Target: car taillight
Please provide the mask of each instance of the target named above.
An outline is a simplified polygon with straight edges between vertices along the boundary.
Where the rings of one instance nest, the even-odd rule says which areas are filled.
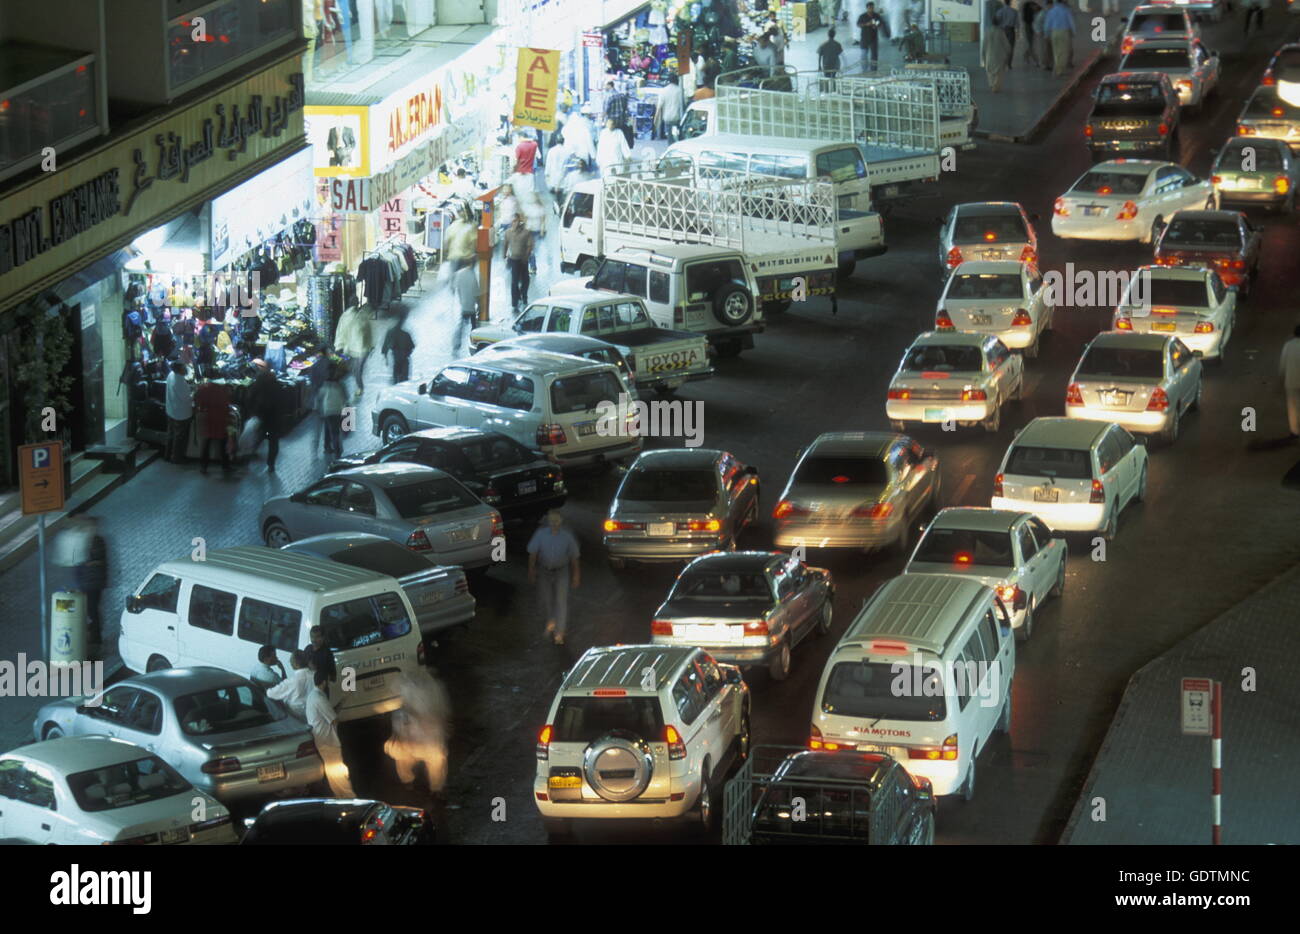
[[[1178,88],[1189,91],[1193,90],[1193,82],[1188,79],[1180,79],[1177,83]]]
[[[1127,36],[1123,39],[1121,51],[1124,55],[1125,54],[1131,51],[1135,44],[1133,37]]]
[[[888,399],[895,400],[908,400],[911,396],[910,390],[904,389],[889,389],[887,395]]]
[[[769,631],[768,622],[764,620],[753,620],[744,623],[744,633],[747,635],[768,635]]]
[[[1162,266],[1173,266],[1178,264],[1177,258],[1168,255],[1159,254],[1155,256],[1155,264]]]
[[[549,744],[553,735],[553,726],[548,724],[541,729],[536,746],[536,758],[540,760],[549,760]]]
[[[1084,406],[1084,401],[1082,395],[1080,386],[1076,383],[1070,383],[1067,388],[1065,402],[1066,406]]]
[[[557,445],[567,443],[567,437],[562,426],[558,424],[543,424],[538,427],[537,432],[537,443],[539,446],[548,445]]]
[[[1125,330],[1129,331],[1133,330],[1132,322],[1130,318],[1126,317],[1120,317],[1115,320],[1114,327],[1117,330]]]
[[[493,512],[492,517],[491,537],[495,538],[504,535],[504,524],[502,516],[498,512]]]
[[[657,620],[652,620],[650,628],[652,636],[671,636],[674,634],[673,623],[667,620]]]
[[[468,584],[468,580],[463,574],[455,580],[454,587],[454,592],[457,594],[465,594],[469,592]]]
[[[949,250],[947,257],[947,264],[950,269],[954,268],[962,262],[962,254],[960,248],[954,247]]]
[[[1286,176],[1276,176],[1273,180],[1273,187],[1275,192],[1279,194],[1285,194],[1289,192],[1291,185],[1289,178]]]
[[[1065,216],[1069,216],[1070,212],[1063,198],[1059,197],[1054,201],[1053,211],[1055,215],[1064,217]]]
[[[1011,324],[1018,327],[1029,326],[1032,324],[1032,320],[1026,309],[1017,309],[1013,318]]]
[[[678,531],[690,531],[697,532],[701,531],[710,532],[716,532],[720,530],[721,526],[720,520],[715,518],[706,520],[690,520],[686,522],[677,524]]]
[[[851,512],[854,517],[881,519],[886,518],[892,514],[893,509],[893,505],[889,503],[875,503],[873,504],[866,504],[859,506]]]
[[[820,730],[817,726],[812,726],[810,733],[809,748],[815,750],[819,750],[823,748],[822,734]]]
[[[1034,247],[1031,245],[1025,245],[1022,249],[1020,256],[1020,262],[1025,263],[1036,263],[1037,259],[1036,253]]]
[[[406,542],[406,547],[414,551],[420,552],[433,550],[425,532],[422,530],[417,530],[411,533]]]
[[[1198,322],[1194,328],[1194,333],[1199,334],[1208,334],[1214,332],[1214,325],[1209,322]]]
[[[958,734],[952,734],[945,738],[941,747],[912,747],[908,749],[908,758],[917,760],[944,761],[955,761],[958,757]]]
[[[680,733],[673,725],[665,725],[663,737],[668,746],[669,756],[670,760],[677,760],[686,758],[686,750],[684,742]]]
[[[800,516],[810,514],[810,511],[789,501],[783,500],[777,504],[773,511],[773,517],[779,519],[791,516]]]
[[[300,744],[296,751],[295,758],[309,758],[315,756],[317,752],[314,741],[309,740]]]
[[[1240,136],[1247,136],[1256,134],[1255,128],[1245,125],[1239,124],[1237,127],[1237,134]]]
[[[996,497],[1003,497],[1003,489],[1004,475],[1000,473],[995,476],[993,483],[993,491],[992,495]]]
[[[1152,392],[1146,408],[1147,411],[1165,411],[1169,405],[1169,401],[1166,393],[1161,387],[1157,386]]]
[[[945,310],[941,310],[936,313],[935,325],[938,330],[950,330],[955,329],[953,322],[949,314]]]
[[[1023,607],[1024,597],[1024,592],[1016,585],[1001,585],[996,588],[998,596],[1008,608],[1019,609]]]
[[[1222,184],[1222,177],[1219,175],[1211,175],[1211,183],[1216,186]]]
[[[1091,480],[1091,488],[1089,502],[1092,504],[1105,504],[1105,492],[1103,483],[1097,479]]]
[[[1168,135],[1169,130],[1169,126],[1163,122],[1158,125],[1157,129],[1160,136],[1164,136]]]
[[[1139,209],[1134,201],[1129,200],[1124,203],[1117,214],[1117,219],[1122,220],[1129,220],[1135,218]]]
[[[238,759],[233,757],[224,757],[205,762],[201,767],[201,771],[206,774],[213,775],[226,774],[240,770],[240,764]]]
[[[1086,137],[1092,137],[1094,134],[1094,129],[1092,125],[1088,124],[1089,125],[1085,125],[1083,132]]]
[[[1261,85],[1266,86],[1274,86],[1276,83],[1276,79],[1273,74],[1270,72],[1262,76]]]
[[[976,401],[987,401],[987,392],[982,389],[964,389],[961,395],[961,401],[965,402]]]
[[[501,495],[494,487],[488,486],[482,493],[480,497],[485,503],[493,505],[498,504],[501,500]]]
[[[604,531],[609,532],[637,530],[641,530],[645,528],[645,524],[641,522],[633,522],[610,519],[606,519],[603,525]]]

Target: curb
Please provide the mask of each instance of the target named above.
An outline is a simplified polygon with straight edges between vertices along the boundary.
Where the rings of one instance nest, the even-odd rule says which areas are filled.
[[[1019,144],[1028,144],[1042,130],[1044,126],[1057,112],[1065,104],[1066,100],[1093,71],[1110,50],[1109,44],[1096,48],[1082,66],[1066,83],[1058,94],[1027,131],[1018,135],[1012,135],[975,130],[974,136],[992,141]]]

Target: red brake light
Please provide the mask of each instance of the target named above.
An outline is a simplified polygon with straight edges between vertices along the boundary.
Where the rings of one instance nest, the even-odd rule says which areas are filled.
[[[609,688],[601,688],[592,691],[592,696],[599,697],[626,697],[627,693],[625,689]]]
[[[720,520],[715,518],[706,520],[690,520],[685,523],[678,523],[679,530],[684,528],[688,531],[697,531],[716,532],[720,530],[721,526]]]
[[[955,761],[958,757],[958,738],[956,734],[952,734],[944,739],[942,746],[938,748],[930,747],[909,747],[908,752],[908,758],[917,760],[944,761]]]
[[[1059,197],[1055,200],[1053,210],[1055,215],[1060,216],[1069,216],[1070,212],[1066,206],[1063,198]]]
[[[1032,245],[1027,245],[1022,248],[1020,256],[1020,262],[1025,263],[1036,263],[1037,257],[1034,249]]]
[[[1272,116],[1276,117],[1280,117],[1284,116],[1285,111],[1281,108],[1274,108],[1272,111]]]
[[[1169,126],[1163,122],[1158,125],[1158,131],[1159,135],[1163,136],[1167,135],[1169,131]]]
[[[1130,318],[1126,317],[1120,317],[1115,320],[1114,326],[1116,330],[1124,330],[1129,331],[1133,330],[1132,322]]]
[[[1222,182],[1222,177],[1218,175],[1212,175],[1211,180],[1212,184],[1216,185],[1220,185]]]
[[[539,426],[537,430],[537,442],[539,446],[548,445],[557,445],[567,443],[567,437],[562,425],[557,424],[545,424]]]
[[[1239,124],[1237,128],[1237,134],[1241,136],[1255,135],[1256,133],[1255,128],[1245,125]]]
[[[1101,185],[1098,190],[1098,194],[1104,195],[1108,195],[1113,193],[1113,189],[1109,186],[1105,185]]]
[[[549,724],[541,729],[536,746],[536,758],[540,760],[549,760],[549,744],[553,735],[553,726]]]
[[[888,399],[895,400],[909,400],[911,395],[910,390],[904,389],[889,389],[887,395]]]
[[[651,626],[651,632],[652,636],[672,636],[674,632],[673,625],[671,621],[657,619],[652,621]]]
[[[958,552],[954,557],[954,563],[960,565],[967,565],[973,563],[973,557],[971,553],[967,552]]]
[[[502,517],[499,513],[495,512],[492,515],[492,526],[491,537],[496,538],[504,535],[504,523]]]
[[[604,531],[608,532],[638,530],[644,529],[644,523],[638,522],[632,522],[610,519],[604,521],[603,527]]]
[[[1157,385],[1150,396],[1146,411],[1165,411],[1169,406],[1169,402],[1166,392]]]
[[[680,733],[671,725],[665,725],[664,730],[664,742],[668,743],[670,760],[677,760],[686,758],[686,749]]]
[[[1093,479],[1091,483],[1090,499],[1088,500],[1092,504],[1105,504],[1105,494],[1104,487],[1101,481],[1097,479]]]
[[[1265,74],[1261,82],[1262,85],[1267,86],[1272,86],[1276,84],[1276,80],[1272,73],[1270,72]]]
[[[410,534],[406,542],[406,547],[417,552],[431,551],[432,547],[427,537],[426,533],[422,530],[416,530]]]
[[[754,620],[744,623],[744,633],[747,635],[769,635],[769,626],[767,621],[763,620]]]
[[[1011,323],[1014,326],[1021,327],[1032,325],[1032,320],[1026,309],[1017,309]]]
[[[962,262],[962,254],[960,248],[954,247],[949,250],[947,257],[947,263],[950,268],[954,268]]]
[[[777,504],[773,511],[773,517],[778,519],[790,516],[800,516],[810,514],[809,510],[800,507],[789,501],[783,500]]]
[[[1081,392],[1080,386],[1076,383],[1071,383],[1067,388],[1065,403],[1067,407],[1072,406],[1083,406],[1084,402]]]
[[[886,518],[892,514],[893,509],[893,505],[889,503],[863,504],[852,511],[853,517],[881,519]]]
[[[900,642],[892,642],[876,640],[871,643],[870,649],[872,654],[891,654],[906,655],[909,651],[909,647],[906,643]]]
[[[988,242],[994,242],[997,238],[995,231],[986,231],[984,234],[984,239]]]
[[[993,483],[993,491],[992,495],[995,497],[999,497],[1003,496],[1003,487],[1004,475],[1000,473],[995,476]]]
[[[1213,323],[1207,322],[1198,322],[1194,328],[1194,333],[1199,334],[1206,334],[1215,332]]]
[[[1087,137],[1092,137],[1094,134],[1094,128],[1089,124],[1084,126],[1084,135]]]
[[[954,329],[954,324],[949,314],[945,310],[941,310],[936,313],[936,329],[943,330],[949,330]]]
[[[965,402],[974,401],[987,401],[987,394],[985,390],[981,389],[967,389],[962,391],[961,397],[961,401]]]
[[[1003,585],[996,588],[998,596],[1007,608],[1019,609],[1023,608],[1025,599],[1024,593],[1018,586],[1014,585]]]
[[[1117,214],[1117,219],[1124,220],[1130,220],[1136,217],[1138,211],[1138,207],[1134,201],[1130,200],[1125,202]]]
[[[206,774],[213,775],[226,774],[240,770],[240,764],[238,759],[233,757],[226,757],[207,761],[201,767],[201,771]]]

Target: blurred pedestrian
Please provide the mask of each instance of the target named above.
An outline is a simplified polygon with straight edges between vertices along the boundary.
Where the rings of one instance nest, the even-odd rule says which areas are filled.
[[[631,149],[626,137],[618,128],[614,118],[607,118],[605,129],[601,132],[597,146],[597,161],[601,176],[605,177],[627,165],[631,158]]]
[[[324,637],[323,628],[319,625],[313,625],[309,631],[310,646],[307,650],[310,666],[316,671],[324,671],[328,676],[330,681],[337,681],[337,669],[332,649],[328,645]]]
[[[190,427],[194,411],[194,393],[186,378],[186,368],[181,362],[173,362],[170,366],[171,371],[166,379],[165,405],[168,422],[168,437],[165,455],[169,462],[178,464],[186,461]]]
[[[350,358],[350,373],[355,384],[355,394],[354,399],[359,400],[364,393],[364,366],[372,350],[371,315],[354,306],[345,310],[339,319],[335,337],[335,348]]]
[[[529,560],[529,581],[539,583],[546,614],[545,633],[554,635],[554,643],[561,646],[564,642],[567,622],[568,597],[570,589],[576,590],[580,586],[579,544],[573,532],[565,526],[562,514],[557,508],[547,512],[546,523],[536,530],[528,544]]]
[[[458,209],[455,218],[446,231],[444,241],[444,260],[451,275],[460,267],[473,261],[477,254],[478,230],[468,202]]]
[[[1047,34],[1050,41],[1054,75],[1064,76],[1068,69],[1072,67],[1073,57],[1073,43],[1075,28],[1073,16],[1067,0],[1055,0],[1047,11],[1045,23]]]
[[[995,93],[999,91],[1008,60],[1009,48],[1005,31],[1003,11],[1009,10],[1001,0],[985,0],[984,14],[985,20],[982,32],[981,63],[985,70],[990,88]]]
[[[654,139],[675,139],[677,129],[684,113],[685,105],[684,93],[681,86],[679,77],[676,73],[668,75],[667,82],[658,95],[655,108],[653,131],[652,135]]]
[[[720,62],[721,73],[725,73],[738,70],[740,66],[739,61],[739,56],[737,38],[730,36],[726,36],[723,40],[724,45]]]
[[[231,459],[228,444],[231,398],[228,388],[223,384],[206,379],[196,390],[194,401],[196,417],[195,423],[200,449],[200,473],[206,475],[212,444],[218,445],[223,475],[231,473]]]
[[[262,439],[267,440],[267,472],[275,472],[280,440],[283,429],[281,391],[279,382],[266,360],[258,359],[253,362],[258,371],[250,389],[248,410],[259,423],[256,429],[256,446],[260,446]]]
[[[410,359],[414,349],[414,340],[406,327],[407,313],[404,309],[386,335],[380,352],[386,359],[391,353],[392,359],[392,379],[394,385],[407,381],[410,377]]]
[[[1292,440],[1300,439],[1300,323],[1294,329],[1294,336],[1283,345],[1279,365],[1279,375],[1282,382],[1286,400],[1289,428],[1289,435]]]
[[[533,234],[526,225],[522,213],[518,213],[504,238],[503,244],[511,281],[511,303],[513,312],[519,312],[527,302],[530,281],[529,260],[534,250],[534,241]]]
[[[1039,61],[1036,52],[1036,40],[1035,21],[1041,10],[1040,5],[1033,0],[1024,0],[1020,9],[1021,27],[1020,33],[1023,38],[1024,50],[1023,61],[1026,66],[1038,67]]]
[[[631,125],[629,104],[627,95],[617,90],[613,80],[607,80],[605,86],[604,112],[603,114],[607,127],[612,119],[615,128],[625,137],[626,146],[630,149],[634,143],[634,137]]]
[[[999,22],[1008,42],[1006,66],[1007,70],[1012,69],[1017,35],[1018,17],[1011,4],[1011,0],[1003,0],[1004,8],[998,11]]]
[[[473,264],[468,264],[461,267],[455,274],[453,284],[461,311],[462,320],[472,324],[478,317],[478,307],[481,291],[477,274]]]
[[[309,666],[308,653],[303,650],[296,650],[291,654],[290,663],[292,670],[286,678],[267,689],[267,696],[284,704],[291,714],[301,720],[306,720],[305,704],[307,697],[314,685],[314,675]]]
[[[385,742],[384,751],[394,762],[399,780],[406,785],[414,784],[416,776],[415,766],[422,762],[429,790],[437,795],[445,787],[447,773],[447,740],[449,732],[450,708],[445,689],[425,668],[399,674],[397,690],[402,705],[393,712],[390,738]]]
[[[68,516],[52,543],[51,562],[60,570],[56,578],[58,587],[72,591],[79,591],[85,596],[87,652],[91,657],[99,657],[102,650],[102,595],[108,584],[108,546],[100,531],[98,519],[91,515]]]
[[[775,72],[776,60],[776,53],[771,40],[770,32],[764,31],[758,38],[753,50],[754,64],[765,69],[765,74],[770,76]]]
[[[249,676],[249,680],[267,690],[286,680],[287,676],[282,663],[279,661],[275,647],[271,645],[263,645],[258,649],[257,662]]]
[[[1268,5],[1268,0],[1244,0],[1245,17],[1243,35],[1248,36],[1250,32],[1252,19],[1255,21],[1260,32],[1264,27],[1264,12]]]
[[[828,32],[828,38],[817,48],[818,66],[826,78],[835,78],[840,69],[843,47],[836,39],[836,30],[833,26]]]
[[[337,727],[338,721],[337,713],[328,696],[329,675],[321,670],[316,670],[313,681],[315,685],[306,700],[306,719],[325,767],[326,780],[334,797],[348,799],[356,797],[351,785],[349,771],[344,759]]]
[[[536,172],[536,168],[539,157],[539,149],[538,142],[530,136],[521,131],[516,136],[514,174],[522,176],[526,183],[526,187],[536,190],[539,184]]]
[[[346,392],[342,385],[338,366],[333,365],[318,395],[319,410],[325,426],[324,448],[327,454],[342,455],[342,421],[347,402]]]
[[[1044,70],[1053,71],[1052,47],[1047,26],[1048,14],[1054,4],[1054,0],[1043,0],[1043,6],[1036,16],[1034,22],[1034,37],[1038,56]]]

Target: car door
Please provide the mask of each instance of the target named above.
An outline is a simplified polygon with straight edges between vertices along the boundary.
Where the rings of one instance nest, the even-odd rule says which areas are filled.
[[[1114,436],[1117,454],[1121,465],[1130,482],[1130,502],[1137,493],[1141,482],[1142,463],[1144,451],[1129,432],[1121,426],[1114,426]]]
[[[595,257],[599,252],[596,242],[596,224],[594,219],[595,193],[583,191],[573,191],[566,203],[561,220],[561,241],[562,255],[566,263],[576,263],[579,256]]]
[[[1006,403],[1020,379],[1024,364],[1022,355],[1012,353],[1000,339],[992,338],[985,342],[986,365],[989,369],[991,388],[996,391],[996,400],[999,406]]]
[[[1024,271],[1025,288],[1028,299],[1028,307],[1035,321],[1036,334],[1041,335],[1046,328],[1051,314],[1048,291],[1045,287],[1042,275],[1035,266],[1027,266]]]
[[[1149,219],[1153,220],[1159,215],[1167,223],[1170,217],[1181,206],[1181,177],[1177,166],[1162,166],[1155,171],[1152,183],[1152,193],[1148,201],[1151,209]]]
[[[993,664],[996,658],[997,643],[990,640],[988,633],[991,629],[992,614],[990,609],[970,633],[958,659],[962,667],[958,676],[966,680],[964,687],[970,698],[964,712],[973,723],[977,740],[976,747],[981,749],[993,731],[999,706],[989,701],[988,696],[996,697],[996,693],[988,693],[996,690],[999,673],[994,671]]]
[[[82,705],[72,723],[72,734],[79,736],[102,734],[116,737],[120,735],[140,692],[136,687],[125,685],[119,685],[103,691],[89,703]]]
[[[43,767],[33,766],[16,759],[0,759],[0,838],[15,838],[42,845],[60,842],[61,829],[58,825],[53,777]]]
[[[536,406],[536,382],[534,378],[511,372],[501,372],[496,385],[495,404],[489,408],[485,406],[483,427],[497,431],[528,447],[535,446],[538,417],[533,413]]]
[[[1063,538],[1054,538],[1049,528],[1035,516],[1031,516],[1026,523],[1034,537],[1038,555],[1042,557],[1041,572],[1042,580],[1035,583],[1036,593],[1040,594],[1040,599],[1045,598],[1055,584],[1057,574],[1062,562],[1067,545]]]
[[[466,398],[469,394],[470,368],[465,366],[447,366],[430,381],[426,394],[422,395],[417,409],[421,421],[424,425],[434,427],[450,427],[458,424],[459,411],[467,402]]]
[[[909,521],[918,514],[933,482],[921,463],[921,451],[919,443],[913,442],[899,446],[892,459],[897,478],[903,492],[904,521]]]
[[[1208,182],[1203,182],[1182,168],[1177,168],[1176,172],[1177,186],[1175,192],[1177,196],[1179,208],[1194,209],[1204,208],[1212,190]]]
[[[550,316],[545,323],[545,333],[560,333],[567,334],[571,332],[575,315],[574,309],[564,305],[553,305],[550,310]]]
[[[706,708],[706,727],[711,754],[713,769],[718,769],[722,764],[722,760],[739,728],[737,706],[733,701],[734,686],[726,683],[715,660],[704,652],[696,656],[696,663],[703,677]]]
[[[133,600],[129,600],[123,620],[124,627],[130,626],[130,639],[147,647],[148,654],[158,654],[168,659],[177,659],[178,621],[178,605],[181,595],[182,579],[163,573],[154,573]]]
[[[291,500],[292,507],[284,510],[286,523],[293,538],[299,539],[338,530],[341,517],[340,498],[347,481],[338,477],[327,477],[314,484]]]
[[[1216,271],[1209,271],[1207,287],[1208,287],[1211,312],[1211,318],[1216,328],[1225,333],[1231,331],[1235,322],[1235,314],[1238,292],[1225,286]]]
[[[546,329],[547,315],[553,309],[551,305],[538,303],[530,306],[515,320],[512,326],[514,331],[521,335],[541,333]]]
[[[1031,532],[1027,521],[1022,521],[1014,532],[1022,563],[1023,571],[1019,585],[1026,593],[1027,606],[1034,606],[1045,597],[1051,583],[1043,584],[1048,576],[1043,570],[1048,555],[1040,550],[1034,537]]]
[[[1221,63],[1218,54],[1206,49],[1202,42],[1197,40],[1196,44],[1198,60],[1202,75],[1203,95],[1211,92],[1217,85],[1219,80]]]

